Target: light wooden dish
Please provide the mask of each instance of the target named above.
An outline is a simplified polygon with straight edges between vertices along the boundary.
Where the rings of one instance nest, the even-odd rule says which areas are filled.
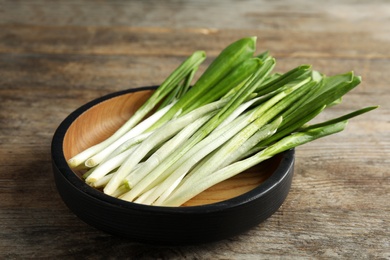
[[[107,138],[127,120],[132,114],[150,95],[155,87],[144,87],[114,93],[92,101],[76,110],[63,121],[54,135],[52,143],[52,152],[53,170],[58,191],[69,208],[84,221],[107,232],[141,242],[163,244],[193,244],[213,241],[226,238],[240,233],[258,224],[270,216],[278,209],[285,199],[289,191],[293,174],[294,150],[290,150],[252,168],[203,192],[180,207],[159,207],[142,205],[124,201],[108,196],[97,190],[88,186],[80,177],[80,173],[72,171],[65,161],[84,149]]]

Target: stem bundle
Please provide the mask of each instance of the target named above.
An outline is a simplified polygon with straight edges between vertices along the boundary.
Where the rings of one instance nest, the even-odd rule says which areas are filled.
[[[84,175],[86,182],[91,186],[101,188],[104,193],[124,200],[151,205],[168,206],[179,206],[206,189],[282,152],[322,137],[343,131],[349,119],[377,108],[367,107],[325,122],[309,125],[307,123],[328,107],[339,104],[343,96],[359,84],[362,80],[352,72],[331,76],[325,76],[316,71],[312,71],[310,65],[301,65],[285,73],[272,73],[277,61],[266,52],[255,56],[256,37],[242,38],[226,47],[208,67],[199,79],[190,87],[194,75],[205,58],[205,52],[197,51],[182,63],[160,86],[153,94],[118,131],[104,141],[83,151],[68,161],[70,167],[75,168],[84,165],[89,169]]]

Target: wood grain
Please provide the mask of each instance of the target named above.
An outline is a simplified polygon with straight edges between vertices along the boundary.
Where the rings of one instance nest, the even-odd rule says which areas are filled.
[[[150,95],[152,91],[140,91],[135,93],[130,93],[117,96],[104,101],[97,104],[81,114],[70,126],[65,135],[64,139],[63,150],[66,161],[88,148],[103,141],[116,132],[134,113],[147,99]]]
[[[388,1],[326,1],[321,3],[305,0],[291,1],[164,1],[158,4],[151,1],[12,1],[2,0],[0,6],[0,259],[47,258],[70,258],[204,259],[390,259],[390,253],[390,158],[390,108],[389,104],[390,38],[389,26],[390,8]],[[363,83],[345,97],[342,105],[326,110],[321,119],[330,118],[364,106],[381,105],[378,110],[352,120],[345,131],[337,135],[308,144],[297,149],[294,180],[291,191],[282,207],[267,221],[243,234],[217,243],[177,248],[142,245],[105,234],[83,223],[66,208],[56,191],[50,165],[50,142],[55,129],[66,116],[81,105],[93,99],[118,90],[158,84],[191,52],[203,48],[209,56],[204,66],[225,46],[239,37],[257,34],[259,51],[268,49],[277,59],[276,70],[283,72],[300,64],[312,64],[314,68],[329,75],[353,70],[363,77]]]

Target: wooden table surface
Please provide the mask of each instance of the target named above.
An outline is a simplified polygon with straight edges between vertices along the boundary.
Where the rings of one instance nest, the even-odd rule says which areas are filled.
[[[0,259],[48,258],[104,259],[108,258],[163,259],[321,259],[325,258],[360,259],[390,259],[390,254],[390,93],[390,3],[386,1],[325,1],[321,3],[307,0],[291,1],[208,1],[44,1],[6,1],[0,0]],[[352,120],[344,132],[300,147],[296,151],[295,174],[291,190],[284,204],[273,216],[248,232],[216,243],[182,247],[161,247],[139,244],[106,234],[89,226],[80,220],[65,206],[57,192],[52,175],[50,147],[51,139],[56,128],[69,113],[90,100],[115,91],[142,86],[159,84],[183,59],[195,50],[204,49],[208,55],[207,64],[228,44],[239,38],[253,35],[258,36],[258,51],[269,50],[277,60],[276,70],[282,72],[301,64],[312,64],[313,68],[329,75],[353,70],[363,77],[363,83],[345,97],[343,103],[321,115],[322,119],[339,115],[364,106],[381,105],[379,109]]]

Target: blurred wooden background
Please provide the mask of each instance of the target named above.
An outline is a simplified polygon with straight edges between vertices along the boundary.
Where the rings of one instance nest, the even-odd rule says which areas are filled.
[[[389,73],[390,68],[390,1],[333,0],[329,1],[253,1],[74,1],[12,1],[0,0],[0,259],[57,258],[98,259],[102,258],[173,259],[311,259],[315,258],[362,259],[390,259],[390,254],[390,137]],[[380,109],[352,120],[345,132],[297,148],[295,174],[291,191],[282,207],[269,219],[255,228],[239,236],[211,244],[183,247],[155,247],[139,244],[108,235],[83,223],[67,209],[57,193],[51,171],[50,146],[52,136],[57,126],[69,113],[90,100],[118,90],[158,84],[188,55],[199,48],[205,50],[209,57],[205,65],[225,46],[238,38],[253,35],[258,37],[258,51],[269,50],[277,60],[276,70],[282,72],[301,64],[312,64],[313,68],[330,75],[352,70],[363,77],[363,83],[346,96],[343,103],[321,115],[322,119],[336,116],[364,106],[381,105]]]

